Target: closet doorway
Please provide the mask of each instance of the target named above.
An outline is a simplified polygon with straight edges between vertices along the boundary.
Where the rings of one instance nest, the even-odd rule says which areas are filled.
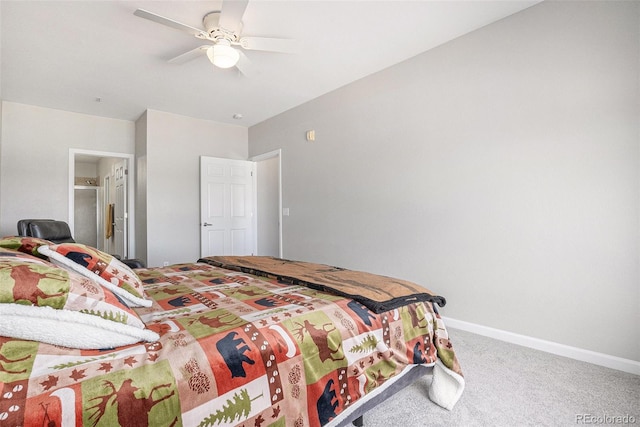
[[[282,220],[282,183],[281,160],[281,148],[273,151],[252,157],[250,160],[256,163],[256,209],[255,224],[257,244],[257,255],[283,257]]]
[[[75,240],[79,243],[87,244],[108,253],[118,255],[124,258],[131,257],[135,255],[134,236],[134,195],[132,190],[134,186],[133,162],[134,156],[130,154],[74,149],[69,150],[69,225]]]

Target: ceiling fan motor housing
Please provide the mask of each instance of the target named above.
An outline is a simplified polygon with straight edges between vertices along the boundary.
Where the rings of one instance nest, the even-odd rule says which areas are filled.
[[[238,42],[239,37],[238,35],[241,31],[242,26],[237,33],[231,30],[228,30],[219,26],[221,11],[213,11],[206,14],[203,18],[203,25],[207,33],[209,39],[215,41],[221,39],[225,39],[231,42]]]

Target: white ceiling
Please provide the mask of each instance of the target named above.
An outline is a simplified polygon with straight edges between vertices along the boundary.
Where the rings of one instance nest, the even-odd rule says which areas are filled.
[[[250,126],[333,90],[533,5],[540,0],[472,1],[370,1],[251,0],[245,12],[243,35],[297,39],[304,47],[299,55],[246,51],[255,73],[250,77],[239,74],[236,69],[215,69],[204,55],[184,64],[170,64],[167,60],[204,43],[191,35],[132,15],[138,7],[194,27],[202,28],[202,18],[207,12],[221,9],[221,0],[201,1],[54,1],[0,0],[0,96],[3,100],[120,119],[135,120],[147,109],[151,109],[242,126]],[[235,113],[243,114],[242,120],[232,118]]]

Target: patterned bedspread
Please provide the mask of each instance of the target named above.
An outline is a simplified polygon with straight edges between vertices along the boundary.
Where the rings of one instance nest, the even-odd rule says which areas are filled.
[[[281,283],[272,278],[255,276],[202,263],[193,263],[136,271],[154,305],[136,310],[148,328],[161,334],[160,341],[101,350],[77,350],[35,342],[0,337],[0,425],[19,418],[25,426],[216,426],[221,425],[268,426],[323,426],[360,399],[411,364],[436,365],[454,380],[463,378],[444,324],[430,302],[419,302],[378,314],[353,300],[297,285]]]
[[[414,283],[408,281],[370,273],[321,264],[277,258],[268,256],[211,256],[198,260],[212,265],[233,270],[241,271],[251,274],[275,278],[285,283],[302,285],[315,289],[350,298],[360,302],[376,314],[387,311],[418,301],[431,302],[443,307],[446,303],[445,298],[436,295],[431,291]]]

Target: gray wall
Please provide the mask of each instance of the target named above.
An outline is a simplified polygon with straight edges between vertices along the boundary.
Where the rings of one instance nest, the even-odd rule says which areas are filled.
[[[146,167],[138,169],[137,180],[146,183],[146,261],[148,266],[160,266],[164,263],[193,262],[200,257],[200,215],[199,162],[200,156],[206,156],[245,160],[248,156],[248,128],[239,126],[229,125],[152,110],[147,110],[145,120],[137,122],[137,126],[146,126],[146,130],[136,130],[136,138],[147,138],[143,140],[137,140],[136,145],[146,157]]]
[[[3,129],[2,121],[3,113],[2,115],[3,108],[3,104],[1,96],[0,97],[0,168],[2,164],[2,156],[3,148],[2,150],[3,142],[3,134],[2,127]],[[1,193],[0,195],[0,226],[1,228],[2,220],[2,214],[3,216],[1,205],[2,202],[1,197]],[[2,189],[2,174],[0,169],[0,189]]]
[[[69,193],[69,149],[74,148],[136,155],[135,256],[149,262],[150,267],[160,265],[164,262],[193,262],[199,258],[199,156],[203,155],[239,159],[248,159],[247,128],[223,124],[150,110],[144,113],[137,122],[110,119],[3,101],[2,108],[0,158],[0,235],[16,235],[16,221],[22,218],[54,218],[68,221]]]
[[[456,319],[634,360],[640,362],[640,281],[639,76],[640,2],[545,2],[249,128],[249,155],[283,148],[283,207],[290,207],[290,217],[284,217],[284,256],[371,271],[416,281],[447,297],[449,302],[441,313]],[[305,130],[316,130],[316,142],[305,142]]]
[[[148,259],[147,250],[147,151],[147,112],[145,111],[138,119],[135,124],[135,171],[136,175],[135,180],[135,208],[136,213],[135,224],[135,230],[136,252],[135,257],[141,259],[146,264]]]
[[[68,221],[69,207],[69,148],[134,154],[134,123],[130,121],[111,119],[3,101],[2,112],[2,144],[0,151],[0,235],[16,235],[16,222],[23,218],[52,218]]]

